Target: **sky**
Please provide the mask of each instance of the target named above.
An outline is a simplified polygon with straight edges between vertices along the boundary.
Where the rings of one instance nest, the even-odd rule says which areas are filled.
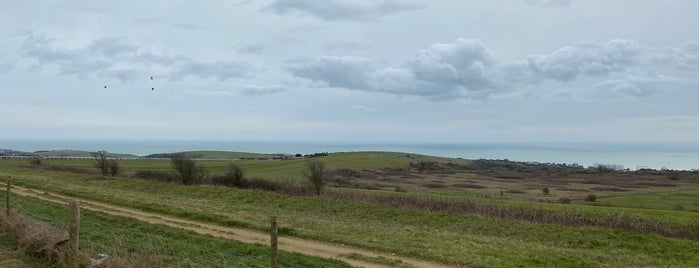
[[[358,142],[583,142],[624,143],[663,142],[688,143],[699,142],[699,20],[699,0],[650,1],[646,0],[487,0],[480,1],[404,0],[128,1],[0,1],[0,139],[304,140]]]

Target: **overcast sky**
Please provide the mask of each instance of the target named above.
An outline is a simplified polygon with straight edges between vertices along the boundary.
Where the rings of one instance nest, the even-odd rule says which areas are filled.
[[[508,0],[492,1],[402,0],[126,1],[0,1],[0,138],[84,139],[307,140],[365,142],[699,142],[699,1],[693,0]]]

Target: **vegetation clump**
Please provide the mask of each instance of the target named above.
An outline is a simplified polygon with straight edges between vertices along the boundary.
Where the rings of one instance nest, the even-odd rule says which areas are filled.
[[[316,194],[320,195],[323,188],[325,186],[324,175],[325,166],[323,162],[317,161],[309,161],[304,171],[304,175],[308,180],[311,184]]]
[[[591,202],[595,202],[596,200],[596,195],[592,194],[588,194],[585,199],[585,201]]]
[[[199,184],[206,173],[205,169],[197,164],[196,161],[188,157],[182,153],[175,153],[170,155],[171,163],[177,174],[179,178],[181,183],[185,185],[192,185]]]

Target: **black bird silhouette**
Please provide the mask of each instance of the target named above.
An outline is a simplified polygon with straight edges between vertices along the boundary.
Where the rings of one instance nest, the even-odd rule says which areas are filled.
[[[153,80],[153,76],[152,77],[151,75],[150,80]]]
[[[108,87],[105,85],[104,88],[105,89]]]
[[[151,88],[152,92],[154,89],[155,88]]]

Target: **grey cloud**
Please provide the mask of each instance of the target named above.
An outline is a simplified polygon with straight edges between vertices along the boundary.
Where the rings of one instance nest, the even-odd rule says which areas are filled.
[[[253,44],[249,44],[237,50],[242,53],[253,54],[258,54],[262,52],[265,48],[264,44],[260,43],[257,43]]]
[[[170,70],[169,78],[176,79],[188,76],[192,76],[204,79],[215,78],[222,81],[233,78],[248,76],[254,68],[245,63],[230,61],[202,62],[179,55],[163,55],[140,49],[121,38],[102,38],[94,40],[84,48],[58,48],[53,45],[53,39],[44,37],[30,36],[23,41],[23,56],[37,60],[40,66],[49,64],[58,66],[60,75],[76,75],[80,77],[96,74],[102,77],[113,77],[123,81],[136,80],[145,75],[149,75],[147,69],[151,66],[157,66]]]
[[[265,7],[269,10],[281,15],[292,13],[299,13],[313,15],[325,20],[375,20],[387,15],[409,10],[419,9],[421,6],[412,1],[388,0],[327,0],[323,1],[307,0],[276,0]]]
[[[325,49],[329,51],[348,51],[365,50],[370,48],[373,46],[370,44],[364,43],[348,42],[346,43],[337,43],[329,44],[325,45]]]
[[[113,57],[121,55],[125,55],[130,56],[136,55],[137,51],[137,47],[133,45],[126,43],[123,38],[100,38],[93,41],[87,48],[89,50],[93,52],[98,53],[106,57]]]
[[[530,68],[535,71],[538,75],[551,79],[562,81],[570,81],[582,75],[593,76],[605,76],[614,71],[621,71],[633,64],[640,52],[640,45],[634,41],[628,40],[611,40],[605,43],[585,43],[559,49],[549,55],[532,55],[527,58]]]
[[[588,78],[606,77],[620,73],[629,73],[631,69],[644,67],[641,62],[643,48],[637,43],[630,40],[612,40],[600,43],[584,43],[559,49],[548,55],[532,55],[523,60],[499,62],[493,58],[489,49],[480,40],[460,38],[451,43],[433,45],[417,52],[415,57],[404,67],[395,68],[381,68],[369,58],[335,56],[323,57],[294,63],[289,69],[294,76],[310,80],[324,86],[405,95],[422,96],[431,99],[470,98],[487,98],[493,94],[519,90],[526,88],[534,90],[547,81],[559,83],[570,83],[577,78],[584,77]],[[593,84],[592,87],[612,93],[617,96],[643,95],[649,92],[652,82],[648,82],[649,86],[642,86],[632,81],[617,79],[610,82]],[[686,45],[680,54],[685,62],[694,62],[694,45]]]
[[[641,96],[645,94],[644,91],[634,84],[628,81],[624,80],[608,80],[603,82],[593,85],[594,88],[601,89],[606,92],[614,95],[625,96]]]
[[[676,60],[679,67],[684,68],[692,69],[699,68],[699,42],[693,41],[684,44],[674,50],[674,56]]]
[[[254,68],[247,64],[230,61],[219,61],[211,63],[200,62],[192,60],[189,60],[179,64],[171,75],[171,79],[180,79],[189,76],[193,76],[205,79],[208,78],[215,78],[221,81],[233,78],[246,77],[252,72]]]
[[[290,69],[294,76],[301,77],[327,86],[369,91],[392,93],[393,94],[422,96],[434,99],[441,99],[455,97],[479,97],[486,96],[488,92],[496,89],[492,82],[492,78],[495,74],[494,69],[494,61],[491,57],[488,49],[478,40],[458,39],[454,42],[447,44],[435,44],[424,50],[419,51],[408,68],[378,68],[369,58],[329,56],[295,64]]]
[[[352,89],[369,89],[368,82],[371,74],[374,72],[371,60],[367,58],[346,56],[341,57],[337,56],[327,56],[309,60],[298,62],[289,68],[294,76],[303,78],[318,82],[331,87],[342,87]]]
[[[526,0],[527,4],[534,6],[548,8],[557,8],[568,7],[574,1],[572,0]]]
[[[246,85],[244,86],[240,86],[238,89],[240,92],[246,95],[255,96],[268,95],[282,92],[286,90],[285,88],[279,85],[271,86]]]
[[[103,69],[110,67],[113,64],[100,55],[101,51],[98,49],[104,45],[99,42],[91,44],[88,49],[58,49],[51,47],[52,39],[43,37],[30,36],[26,38],[23,44],[24,48],[24,55],[37,60],[40,65],[47,64],[55,64],[59,66],[59,72],[62,74],[75,74],[82,76],[93,71]],[[112,50],[106,50],[110,53],[115,52]]]
[[[13,62],[4,62],[0,63],[0,73],[6,73],[10,71],[14,68],[16,64]]]
[[[162,25],[187,30],[197,30],[201,28],[201,26],[197,24],[178,22],[172,22],[168,20],[163,18],[151,17],[138,17],[133,19],[133,25],[137,26],[148,25]]]

